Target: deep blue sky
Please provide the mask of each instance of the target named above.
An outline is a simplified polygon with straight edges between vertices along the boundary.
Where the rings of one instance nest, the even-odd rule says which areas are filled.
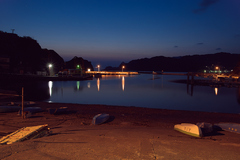
[[[168,57],[199,54],[207,54],[221,52],[240,53],[240,0],[0,0],[0,30],[11,33],[14,28],[14,32],[20,36],[29,36],[38,41],[42,48],[53,49],[66,61],[71,59],[75,56],[82,57],[92,62],[95,67],[99,63],[103,68],[108,65],[117,66],[123,61],[127,62],[134,59],[157,56],[168,56]]]

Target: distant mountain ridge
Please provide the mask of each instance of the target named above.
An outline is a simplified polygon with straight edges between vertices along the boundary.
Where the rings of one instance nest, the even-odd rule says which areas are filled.
[[[77,64],[81,63],[81,67],[84,71],[89,68],[92,70],[94,69],[90,61],[85,60],[81,57],[75,57],[71,60],[67,62],[64,62],[63,58],[57,54],[54,50],[42,49],[38,42],[30,37],[20,37],[16,34],[4,32],[0,31],[0,72],[3,72],[4,68],[4,64],[6,66],[4,58],[10,58],[8,73],[21,73],[21,70],[24,70],[24,73],[35,73],[38,71],[48,71],[47,63],[51,63],[54,65],[54,69],[55,73],[66,68],[75,68]],[[133,60],[127,63],[122,63],[117,67],[106,67],[105,70],[122,70],[122,66],[125,65],[124,71],[153,71],[176,72],[195,72],[210,69],[215,66],[219,66],[223,70],[231,70],[234,68],[238,70],[234,73],[240,73],[240,54],[234,54],[221,52],[221,53],[210,54],[200,55],[191,55],[176,57],[170,57],[158,56],[150,58],[145,58]]]
[[[150,58],[145,58],[133,60],[128,63],[121,63],[119,67],[115,68],[107,67],[106,70],[117,70],[115,69],[121,70],[121,69],[123,65],[125,66],[125,70],[136,71],[154,71],[175,72],[195,72],[202,71],[213,68],[213,67],[218,66],[223,70],[232,70],[237,64],[240,60],[240,54],[234,54],[221,52],[221,53],[210,54],[200,55],[190,55],[178,57],[170,57],[158,56]]]

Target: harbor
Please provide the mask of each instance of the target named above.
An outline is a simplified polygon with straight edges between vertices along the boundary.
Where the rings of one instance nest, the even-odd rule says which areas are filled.
[[[137,75],[140,73],[136,72],[128,72],[118,71],[120,72],[116,71],[87,71],[84,73],[91,75]]]

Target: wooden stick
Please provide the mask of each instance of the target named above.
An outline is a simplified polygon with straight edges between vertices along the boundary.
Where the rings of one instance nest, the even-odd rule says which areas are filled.
[[[24,120],[24,87],[22,87],[22,117]]]

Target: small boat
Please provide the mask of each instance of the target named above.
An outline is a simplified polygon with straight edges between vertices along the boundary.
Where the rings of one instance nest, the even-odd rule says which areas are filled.
[[[43,111],[42,110],[41,107],[26,107],[25,109],[24,107],[24,112],[30,112],[32,114],[39,112]],[[18,112],[18,115],[22,115],[22,110],[21,108]]]
[[[24,107],[30,106],[34,106],[36,103],[37,102],[29,101],[25,101],[24,103]],[[21,106],[22,106],[22,102],[11,102],[10,105]]]
[[[219,127],[223,130],[228,131],[240,134],[240,124],[236,123],[216,123],[218,124],[215,124],[213,125]]]
[[[61,107],[59,108],[48,108],[48,112],[51,114],[63,114],[67,112],[68,107]]]
[[[19,106],[0,106],[0,113],[12,112],[16,112],[20,110],[22,108]]]
[[[1,138],[0,140],[0,144],[11,144],[15,142],[25,141],[23,140],[38,138],[46,136],[50,134],[50,129],[49,129],[47,124],[43,125],[27,127],[24,127],[8,135]]]
[[[96,125],[101,124],[105,122],[109,119],[109,114],[108,114],[102,113],[104,114],[96,114],[98,115],[94,116],[92,123],[92,124]]]
[[[174,125],[174,129],[180,132],[191,136],[198,137],[199,137],[199,138],[203,136],[202,133],[202,131],[200,127],[194,124],[188,123],[180,123],[182,124],[178,124]]]

